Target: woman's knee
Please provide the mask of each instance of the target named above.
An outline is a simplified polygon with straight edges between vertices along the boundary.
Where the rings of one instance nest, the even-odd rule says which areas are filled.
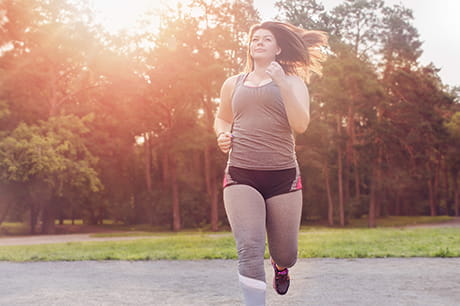
[[[286,251],[282,252],[279,254],[271,254],[272,258],[279,267],[289,268],[293,266],[294,266],[297,261],[298,256],[297,254],[297,250],[293,250],[291,251]]]
[[[263,254],[257,254],[253,251],[249,249],[238,249],[238,263],[239,273],[244,276],[262,281],[265,281],[264,258]]]

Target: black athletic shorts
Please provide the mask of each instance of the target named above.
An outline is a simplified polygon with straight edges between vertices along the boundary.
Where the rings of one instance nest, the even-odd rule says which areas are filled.
[[[266,199],[270,198],[274,196],[302,189],[302,184],[300,174],[298,168],[293,168],[282,170],[252,170],[240,168],[232,166],[228,166],[225,171],[223,183],[223,187],[239,184],[249,185],[254,188]]]

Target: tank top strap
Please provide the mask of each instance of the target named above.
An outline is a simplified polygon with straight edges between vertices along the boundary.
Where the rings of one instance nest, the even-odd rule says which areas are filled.
[[[249,73],[245,72],[247,73],[242,73],[238,75],[235,85],[235,89],[238,86],[242,85],[244,82]]]
[[[236,89],[242,85],[243,85],[244,81],[249,73],[242,73],[237,76],[237,77],[234,88],[232,94],[232,99],[233,101],[233,96],[235,92]]]

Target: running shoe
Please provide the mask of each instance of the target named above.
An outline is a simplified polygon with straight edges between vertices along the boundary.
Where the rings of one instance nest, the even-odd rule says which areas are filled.
[[[275,263],[272,258],[271,262],[274,269],[274,272],[273,287],[278,294],[283,295],[287,293],[290,283],[289,270],[286,268],[280,271],[277,267]]]

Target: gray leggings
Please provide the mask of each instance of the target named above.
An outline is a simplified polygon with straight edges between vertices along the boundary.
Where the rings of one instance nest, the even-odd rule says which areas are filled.
[[[236,242],[238,254],[238,266],[240,275],[265,282],[264,260],[265,246],[265,239],[267,235],[270,254],[274,261],[281,267],[292,267],[297,260],[298,240],[298,233],[300,225],[302,205],[302,192],[299,190],[274,196],[266,200],[262,196],[257,190],[247,185],[239,184],[228,186],[224,189],[224,202],[226,211]]]

